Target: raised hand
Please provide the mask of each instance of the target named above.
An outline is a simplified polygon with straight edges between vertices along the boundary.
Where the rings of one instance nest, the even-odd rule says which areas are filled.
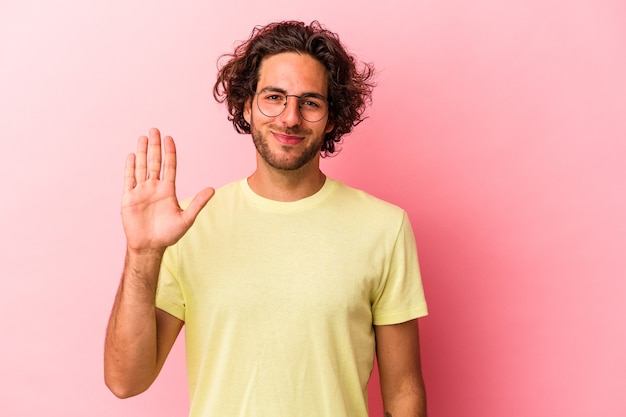
[[[177,199],[175,189],[176,167],[176,151],[173,139],[169,136],[163,137],[163,158],[160,133],[158,129],[154,128],[149,131],[150,138],[143,136],[139,138],[136,153],[127,156],[124,179],[124,191],[122,199],[122,219],[129,252],[146,253],[164,251],[166,247],[176,243],[192,225],[199,212],[214,194],[214,190],[210,188],[204,189],[195,196],[187,209],[182,210]]]

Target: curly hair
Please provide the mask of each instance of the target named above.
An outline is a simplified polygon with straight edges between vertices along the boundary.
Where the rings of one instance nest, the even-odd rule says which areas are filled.
[[[229,114],[228,120],[232,122],[237,133],[251,133],[250,125],[244,118],[244,106],[254,95],[259,77],[259,69],[264,58],[284,52],[292,52],[308,54],[324,65],[328,78],[329,121],[333,122],[334,128],[326,134],[321,149],[322,156],[328,156],[334,152],[343,135],[350,133],[353,128],[364,120],[364,112],[367,105],[371,103],[371,98],[373,87],[374,66],[369,63],[358,63],[355,57],[348,53],[336,34],[324,28],[317,20],[308,25],[297,21],[283,21],[255,27],[248,40],[238,45],[232,54],[222,55],[218,61],[218,77],[213,89],[214,98],[221,103],[226,103]],[[219,67],[219,62],[225,58],[229,59],[223,66]]]

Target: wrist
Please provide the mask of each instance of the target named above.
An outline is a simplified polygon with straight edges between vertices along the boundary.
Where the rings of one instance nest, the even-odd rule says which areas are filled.
[[[166,249],[166,247],[152,248],[134,248],[130,245],[127,244],[126,251],[126,257],[141,260],[157,260],[161,260]]]
[[[158,278],[161,262],[165,249],[144,249],[138,250],[127,247],[124,270],[124,275],[127,282],[131,283],[135,286],[146,286],[156,288],[156,282]]]

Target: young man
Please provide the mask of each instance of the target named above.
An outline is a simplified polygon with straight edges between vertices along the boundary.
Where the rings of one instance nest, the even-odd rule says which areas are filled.
[[[425,416],[425,394],[421,372],[417,318],[427,314],[419,272],[414,239],[405,211],[326,177],[320,170],[320,156],[334,152],[336,143],[359,122],[372,90],[372,66],[357,67],[336,36],[316,23],[282,22],[255,29],[248,40],[237,48],[220,71],[213,94],[228,105],[230,119],[239,133],[250,133],[257,150],[257,170],[247,178],[216,190],[204,189],[181,209],[175,195],[176,159],[174,141],[153,129],[139,140],[137,152],[127,158],[121,214],[128,244],[125,266],[108,327],[105,348],[105,381],[116,396],[131,397],[146,390],[157,376],[180,330],[185,327],[192,416],[367,416],[366,386],[377,354],[386,417]]]

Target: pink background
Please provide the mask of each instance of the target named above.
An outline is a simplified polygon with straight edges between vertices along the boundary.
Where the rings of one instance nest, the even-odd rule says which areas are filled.
[[[206,185],[218,186],[251,173],[254,153],[248,137],[234,134],[223,108],[211,99],[216,58],[248,35],[253,26],[278,19],[320,20],[337,32],[356,55],[377,65],[380,74],[369,119],[347,138],[341,156],[323,162],[328,174],[401,206],[409,212],[415,229],[431,315],[422,321],[423,357],[431,417],[626,416],[626,269],[624,265],[626,238],[626,6],[623,0],[527,0],[467,2],[441,0],[376,2],[321,0],[313,3],[278,0],[267,2],[231,0],[218,7],[209,1],[0,1],[0,177],[2,181],[0,212],[2,282],[0,364],[0,413],[4,416],[184,416],[188,407],[182,341],[178,343],[158,382],[145,395],[124,401],[113,398],[102,382],[102,350],[104,330],[122,266],[124,239],[118,214],[125,155],[134,149],[136,138],[155,125],[178,140],[180,154],[179,195],[185,198]],[[372,416],[381,416],[380,400],[372,386]]]

